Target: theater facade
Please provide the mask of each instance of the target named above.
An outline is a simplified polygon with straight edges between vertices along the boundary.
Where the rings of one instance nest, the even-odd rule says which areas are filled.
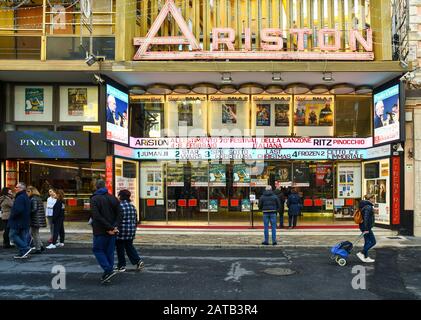
[[[23,84],[34,87],[42,85],[73,86],[79,83],[86,85],[88,77],[97,81],[98,95],[95,121],[87,124],[96,126],[107,145],[100,176],[105,178],[110,192],[116,193],[123,188],[130,189],[139,212],[139,223],[150,225],[240,226],[249,227],[261,225],[261,214],[258,210],[258,201],[266,185],[285,190],[295,188],[303,199],[303,213],[298,225],[315,226],[353,226],[352,216],[363,196],[368,193],[375,194],[376,223],[382,227],[396,229],[407,228],[404,207],[405,92],[399,79],[407,70],[394,55],[392,44],[392,17],[397,14],[383,0],[357,1],[351,0],[326,1],[316,0],[259,1],[245,0],[186,0],[140,1],[120,0],[110,6],[111,23],[109,33],[98,19],[93,21],[94,33],[81,32],[82,38],[93,38],[96,55],[103,57],[88,67],[81,59],[61,58],[49,59],[48,45],[65,37],[45,30],[46,44],[37,61],[24,60],[20,66],[2,66],[1,80],[6,91]],[[3,130],[33,127],[35,123],[17,121],[14,110],[5,115],[7,125]],[[102,1],[81,1],[93,5],[91,12],[80,7],[81,19],[100,17]],[[58,130],[64,100],[56,97],[51,108],[59,108],[49,130]],[[15,98],[5,101],[9,111],[17,107]],[[112,50],[101,50],[100,41],[107,41]],[[63,130],[83,130],[64,122]],[[13,69],[17,72],[12,76],[5,73]],[[69,29],[75,39],[79,34]],[[23,157],[15,155],[13,160],[18,161]]]

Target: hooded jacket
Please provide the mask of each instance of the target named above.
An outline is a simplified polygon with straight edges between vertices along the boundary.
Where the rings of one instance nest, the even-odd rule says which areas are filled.
[[[109,194],[107,188],[101,188],[96,191],[91,198],[90,203],[91,209],[91,213],[93,232],[94,236],[104,235],[108,235],[107,231],[110,231],[121,224],[121,221],[123,217],[121,208],[119,200],[114,196]]]
[[[10,229],[29,229],[30,225],[31,203],[26,191],[21,191],[16,194],[15,200],[11,209],[11,213],[8,221],[8,225]]]
[[[274,192],[269,190],[265,190],[262,196],[260,197],[259,202],[259,209],[264,213],[270,213],[279,211],[281,207],[281,204],[279,198],[273,193]]]
[[[302,206],[301,199],[298,193],[293,191],[290,194],[288,197],[287,203],[288,209],[288,215],[293,216],[298,216],[301,214]]]
[[[375,221],[374,214],[373,205],[374,204],[369,201],[364,200],[360,202],[359,207],[361,211],[363,218],[363,222],[359,225],[360,229],[363,233],[365,231],[369,231],[374,227]]]

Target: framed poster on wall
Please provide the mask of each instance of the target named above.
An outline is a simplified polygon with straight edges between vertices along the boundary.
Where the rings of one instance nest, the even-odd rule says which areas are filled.
[[[273,136],[278,135],[283,136],[283,135],[287,136],[291,134],[292,115],[291,114],[291,105],[292,97],[287,95],[252,95],[252,134],[258,136]]]
[[[294,133],[298,136],[333,136],[334,132],[334,96],[328,95],[319,96],[311,95],[298,95],[294,97]]]
[[[337,170],[337,198],[343,198],[341,199],[350,198],[362,198],[361,189],[361,163],[338,163]]]
[[[362,186],[363,190],[363,194],[373,194],[375,197],[374,214],[375,212],[375,223],[381,224],[390,225],[390,214],[391,210],[390,199],[390,192],[389,188],[390,184],[390,159],[382,159],[382,160],[366,162],[363,163],[363,182]]]
[[[14,121],[30,121],[47,122],[52,121],[53,113],[53,86],[15,86],[14,93]]]
[[[85,87],[81,86],[60,86],[60,121],[67,122],[98,122],[98,88],[95,86],[89,86]]]

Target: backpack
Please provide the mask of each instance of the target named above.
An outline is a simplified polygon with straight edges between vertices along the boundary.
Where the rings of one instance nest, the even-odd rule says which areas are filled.
[[[366,207],[367,206],[363,207],[360,211],[360,209],[357,209],[353,217],[355,223],[358,224],[359,224],[363,223],[364,219],[363,218],[362,209],[363,211]]]

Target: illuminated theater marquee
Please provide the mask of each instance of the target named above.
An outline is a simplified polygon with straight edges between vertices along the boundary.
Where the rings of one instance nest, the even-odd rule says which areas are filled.
[[[252,51],[252,34],[250,28],[245,28],[244,33],[245,42],[241,50],[235,50],[235,30],[231,28],[212,28],[212,51],[203,51],[181,14],[172,0],[167,0],[148,33],[146,37],[134,38],[134,45],[139,47],[133,60],[202,60],[213,59],[222,60],[226,59],[239,60],[374,60],[371,28],[366,30],[366,39],[359,30],[351,29],[348,34],[350,52],[341,52],[341,32],[336,29],[325,28],[318,31],[318,51],[305,51],[304,42],[305,35],[311,35],[313,31],[308,28],[294,28],[289,30],[289,35],[296,35],[297,39],[296,51],[284,51],[283,31],[278,28],[266,28],[261,30],[261,51]],[[182,32],[182,36],[156,37],[158,31],[170,12]],[[192,51],[147,51],[153,45],[189,45]],[[366,52],[359,52],[357,46],[357,42]],[[327,39],[332,39],[331,45]]]

